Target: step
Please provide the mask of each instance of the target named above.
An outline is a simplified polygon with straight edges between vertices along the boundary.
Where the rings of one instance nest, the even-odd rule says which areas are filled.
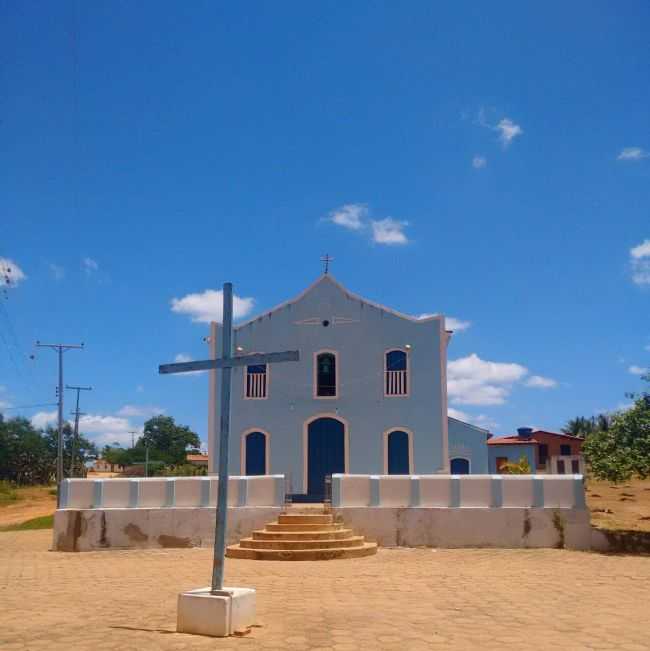
[[[308,561],[357,558],[377,554],[377,544],[367,542],[360,546],[329,549],[319,548],[304,550],[282,550],[272,549],[262,550],[245,548],[238,545],[232,545],[227,548],[226,555],[229,558],[256,560],[293,561]]]
[[[265,526],[267,531],[323,531],[323,532],[340,530],[344,526],[340,523],[318,524],[292,524],[270,523]]]
[[[262,540],[250,538],[245,538],[240,541],[240,546],[244,548],[264,550],[269,549],[290,550],[325,549],[341,548],[362,546],[364,542],[364,537],[360,536],[352,536],[344,539],[324,540],[300,540],[296,541],[278,540]]]
[[[333,516],[326,514],[282,514],[278,516],[278,523],[283,524],[329,524],[333,523]]]
[[[335,540],[347,538],[353,535],[352,529],[339,529],[332,531],[275,531],[257,530],[252,532],[252,538],[258,540],[285,540],[289,541],[304,540]]]

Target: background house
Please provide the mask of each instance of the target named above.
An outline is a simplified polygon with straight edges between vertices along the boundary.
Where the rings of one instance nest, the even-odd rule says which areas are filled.
[[[522,456],[527,459],[533,473],[541,474],[545,473],[554,474],[584,474],[584,461],[581,451],[583,439],[571,435],[540,430],[534,430],[528,427],[522,427],[517,430],[517,435],[489,438],[488,443],[489,473],[498,473],[504,464],[510,462],[518,462]]]

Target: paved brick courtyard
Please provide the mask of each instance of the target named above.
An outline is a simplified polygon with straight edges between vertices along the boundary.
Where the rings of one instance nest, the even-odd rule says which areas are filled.
[[[331,649],[342,651],[357,649],[619,649],[623,650],[650,649],[650,557],[614,556],[555,550],[380,550],[377,556],[355,560],[303,563],[229,560],[226,575],[235,584],[258,588],[258,625],[245,637],[219,640],[175,633],[175,597],[180,590],[206,585],[210,570],[212,553],[207,549],[120,551],[74,554],[48,552],[51,531],[0,533],[0,649],[139,649]]]

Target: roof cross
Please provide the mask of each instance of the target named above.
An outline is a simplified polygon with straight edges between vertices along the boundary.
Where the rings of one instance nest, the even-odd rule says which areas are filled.
[[[321,260],[324,264],[324,274],[327,275],[329,271],[329,263],[333,261],[335,259],[331,257],[330,258],[329,254],[325,254],[321,259]]]

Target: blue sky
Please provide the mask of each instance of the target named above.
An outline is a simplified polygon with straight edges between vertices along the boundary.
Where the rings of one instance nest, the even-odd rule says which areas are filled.
[[[556,429],[570,418],[624,405],[624,393],[641,388],[640,372],[650,365],[650,68],[647,39],[650,9],[648,2],[553,2],[534,8],[524,3],[345,3],[71,2],[0,2],[0,179],[0,256],[13,272],[0,307],[0,405],[16,407],[55,401],[56,354],[43,349],[30,361],[34,341],[86,342],[86,350],[65,353],[67,383],[93,385],[94,392],[82,396],[86,430],[99,441],[127,440],[149,414],[161,409],[206,436],[207,376],[158,377],[157,365],[182,356],[203,358],[207,324],[191,320],[211,315],[210,291],[230,280],[251,315],[293,296],[318,277],[322,253],[334,256],[333,275],[354,292],[409,314],[445,312],[461,326],[450,345],[450,408],[500,435],[522,425]],[[6,410],[45,422],[54,407]]]

